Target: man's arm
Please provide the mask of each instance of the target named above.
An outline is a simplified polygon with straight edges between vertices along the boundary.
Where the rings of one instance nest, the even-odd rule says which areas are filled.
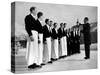
[[[34,39],[33,39],[31,30],[29,17],[27,15],[25,18],[25,28],[29,36],[31,41],[34,41]]]
[[[26,16],[25,19],[25,28],[29,36],[33,36],[32,35],[30,24],[30,21],[28,16]]]

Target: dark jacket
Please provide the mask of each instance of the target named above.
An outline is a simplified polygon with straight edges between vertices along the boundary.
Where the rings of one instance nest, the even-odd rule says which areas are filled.
[[[51,37],[51,33],[46,25],[44,25],[43,28],[43,41],[46,41],[46,38]]]
[[[73,31],[71,31],[70,40],[71,43],[74,43],[74,35]]]
[[[33,35],[32,34],[32,32],[30,31],[35,30],[37,31],[37,27],[35,18],[33,18],[31,14],[30,14],[26,16],[25,19],[25,28],[29,36]]]
[[[58,34],[54,28],[52,30],[52,37],[53,39],[57,39],[58,38]]]
[[[90,31],[90,24],[88,22],[87,24],[83,24],[83,29],[84,41],[85,44],[91,44],[91,40]]]
[[[38,29],[37,28],[38,32],[39,33],[43,33],[43,29],[42,25],[38,19],[36,20]]]
[[[62,28],[59,28],[58,31],[58,37],[59,39],[63,37],[64,33],[65,32],[60,29]]]
[[[67,36],[67,30],[64,30],[63,35],[63,36]]]

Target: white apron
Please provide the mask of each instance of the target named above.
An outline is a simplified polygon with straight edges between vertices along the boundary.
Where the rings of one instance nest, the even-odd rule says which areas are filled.
[[[59,58],[58,53],[58,39],[55,39],[54,42],[54,48],[55,58]]]
[[[52,46],[51,53],[51,57],[55,59],[55,58],[59,58],[59,54],[58,51],[59,53],[58,48],[58,39],[55,39],[53,40],[51,46],[52,44],[51,48]]]
[[[51,61],[51,38],[46,38],[47,44],[48,56],[48,61]]]
[[[51,43],[51,58],[55,58],[55,54],[54,47],[54,40],[52,40]]]
[[[65,55],[64,46],[64,42],[63,38],[64,37],[60,38],[59,50],[59,56],[64,56]]]
[[[32,35],[34,39],[34,41],[32,41],[28,40],[27,45],[26,55],[27,65],[33,65],[31,64],[36,63],[37,65],[38,61],[38,32],[33,30],[32,29],[32,34],[34,35]]]
[[[47,63],[48,61],[48,52],[47,47],[47,43],[44,43],[43,46],[43,63]]]
[[[64,47],[65,55],[67,55],[67,43],[66,36],[64,36],[63,39],[64,43]]]
[[[43,62],[43,34],[39,34],[38,36],[39,36],[40,43],[38,45],[38,65],[42,64]]]
[[[44,43],[43,49],[44,47],[43,52],[43,63],[46,63],[51,60],[51,38],[46,38],[46,43]]]

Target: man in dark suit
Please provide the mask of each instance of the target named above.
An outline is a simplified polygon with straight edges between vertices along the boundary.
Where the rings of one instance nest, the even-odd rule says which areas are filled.
[[[73,53],[74,55],[77,51],[77,43],[76,34],[77,36],[76,32],[76,28],[74,28],[73,33],[73,38],[72,36],[73,40]]]
[[[38,30],[38,41],[39,39],[38,44],[38,64],[41,68],[43,64],[43,29],[42,25],[44,24],[42,24],[43,20],[43,13],[42,12],[38,12],[37,15],[37,21],[36,19]]]
[[[25,17],[25,28],[27,32],[30,37],[31,40],[33,41],[34,40],[32,36],[32,30],[36,30],[37,32],[36,18],[37,20],[36,13],[36,7],[31,7],[30,10],[30,14]]]
[[[71,54],[71,40],[70,42],[71,38],[71,34],[70,29],[68,29],[67,36],[67,48],[68,56],[72,55]]]
[[[51,58],[51,31],[52,33],[50,23],[49,19],[46,19],[45,21],[46,25],[43,26],[43,37],[44,43],[47,47],[45,48],[48,48],[44,50],[47,52],[48,56],[45,57],[48,58],[48,61],[47,59],[48,63],[52,63]]]
[[[71,54],[74,54],[74,48],[75,50],[74,45],[74,33],[73,29],[71,29],[71,33],[70,40],[70,48]]]
[[[77,32],[77,37],[76,35],[77,42],[77,46],[78,50],[77,48],[77,53],[80,53],[80,31],[78,27]]]
[[[62,24],[64,25],[64,30],[63,35],[64,45],[65,57],[67,56],[67,28],[66,30],[67,23]]]
[[[69,52],[69,29],[67,29],[67,55],[69,56],[70,55]]]
[[[53,44],[52,42],[53,46],[53,48],[52,51],[53,49],[52,56],[53,54],[53,59],[54,61],[58,59],[59,58],[58,53],[58,34],[57,27],[57,23],[52,24],[54,25],[54,28],[52,30],[52,40]]]
[[[58,30],[58,38],[60,45],[59,43],[60,47],[59,49],[60,57],[60,58],[64,58],[65,54],[64,47],[64,42],[63,38],[64,30],[64,26],[62,22],[60,25],[60,28]]]
[[[64,29],[63,24],[62,22],[60,25],[60,28],[58,30],[58,35],[59,39],[63,37],[63,30],[64,32],[63,27]]]
[[[38,28],[36,24],[37,24],[36,19],[38,18],[36,16],[37,12],[36,7],[31,7],[30,10],[30,14],[25,17],[25,28],[29,36],[29,40],[27,42],[27,47],[26,54],[26,58],[28,66],[28,68],[33,68],[40,67],[37,65],[38,59],[38,51],[37,53],[38,49],[38,29],[36,28]]]
[[[84,18],[83,31],[84,38],[85,50],[85,58],[83,59],[89,59],[90,57],[90,48],[91,42],[90,29],[90,24],[87,22],[89,21],[88,17],[86,17]]]
[[[77,47],[76,53],[80,53],[80,31],[79,26],[80,24],[78,18],[76,24],[78,27],[76,29],[76,39],[77,43],[76,47]]]

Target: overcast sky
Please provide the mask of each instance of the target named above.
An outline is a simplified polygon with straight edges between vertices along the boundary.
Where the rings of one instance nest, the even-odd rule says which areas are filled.
[[[66,22],[67,24],[67,28],[69,28],[76,24],[77,19],[79,19],[80,22],[83,23],[83,20],[85,16],[89,17],[90,22],[97,22],[97,7],[85,6],[68,5],[66,4],[67,5],[57,4],[49,4],[39,3],[35,3],[31,2],[33,3],[23,2],[18,2],[16,3],[15,14],[16,12],[15,19],[15,25],[16,25],[15,27],[17,34],[20,33],[25,33],[25,28],[24,30],[25,25],[24,23],[24,19],[27,14],[29,14],[29,10],[31,6],[33,6],[37,7],[38,12],[39,11],[42,11],[44,15],[44,19],[47,18],[48,18],[54,21],[55,22],[59,23],[58,24],[62,22]]]

